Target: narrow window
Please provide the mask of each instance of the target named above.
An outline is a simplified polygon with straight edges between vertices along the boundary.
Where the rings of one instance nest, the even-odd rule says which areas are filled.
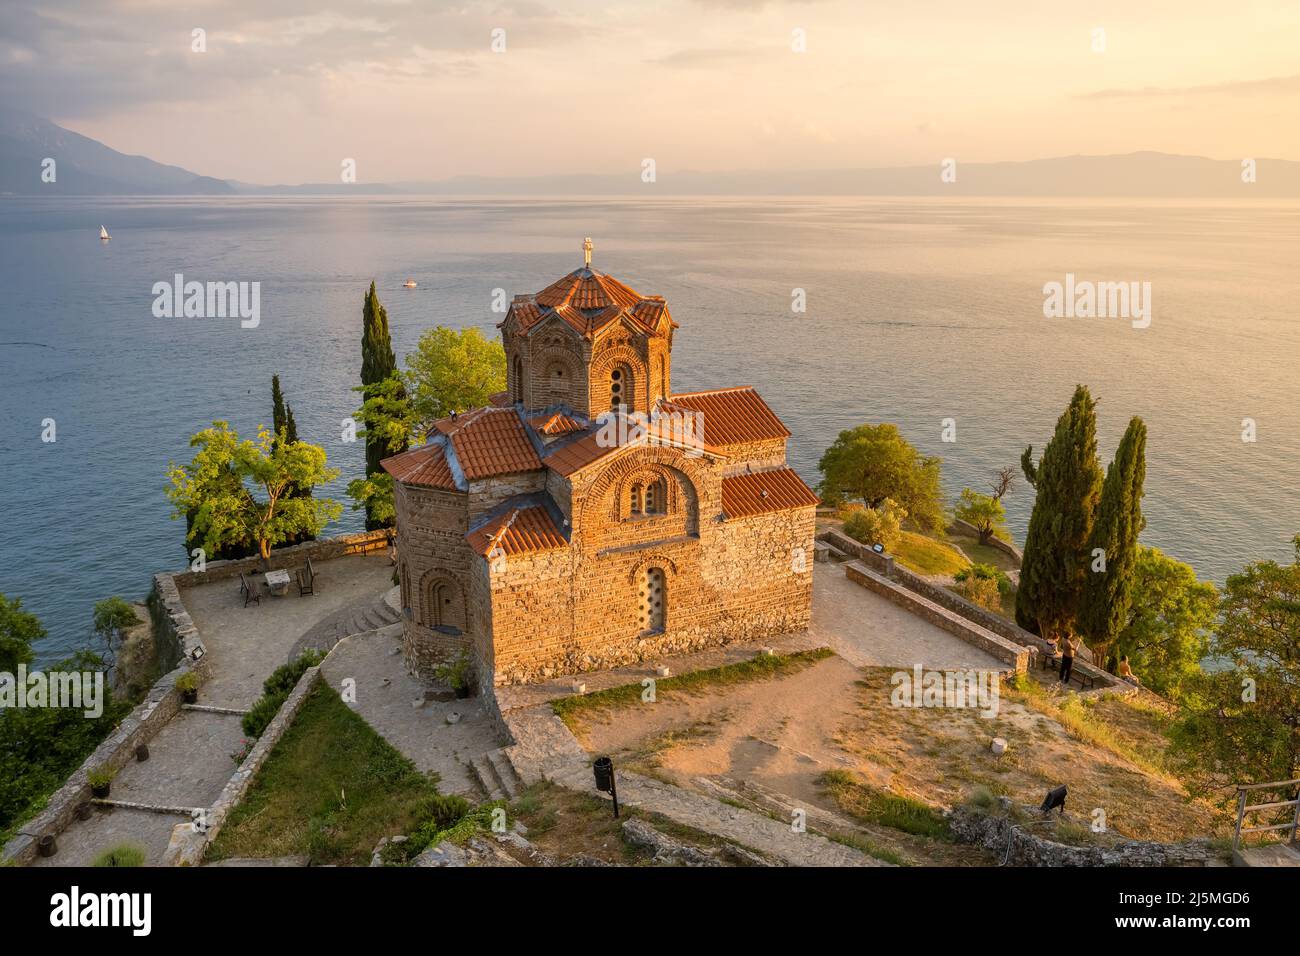
[[[642,512],[643,493],[641,484],[632,484],[630,492],[630,513],[634,515]]]
[[[659,568],[648,568],[645,572],[640,588],[640,608],[639,623],[642,632],[662,631],[664,627],[666,595],[664,572]]]

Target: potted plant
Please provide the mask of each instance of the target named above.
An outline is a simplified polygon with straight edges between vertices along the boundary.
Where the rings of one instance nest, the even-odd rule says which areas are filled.
[[[446,683],[455,691],[457,698],[468,698],[472,691],[470,658],[467,652],[462,650],[452,660],[445,662],[438,666],[435,673],[438,678]]]
[[[197,694],[199,683],[198,675],[193,671],[187,671],[177,678],[175,685],[182,696],[182,700],[187,704],[194,704],[197,700]]]
[[[92,794],[95,798],[103,799],[108,797],[111,789],[111,783],[116,774],[115,770],[106,766],[102,766],[91,771],[88,775],[88,782],[91,788]]]

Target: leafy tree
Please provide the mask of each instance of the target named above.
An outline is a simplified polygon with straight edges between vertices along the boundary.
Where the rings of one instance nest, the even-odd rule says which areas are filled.
[[[504,350],[500,342],[486,339],[476,327],[458,331],[441,325],[426,331],[421,337],[414,352],[407,355],[406,380],[411,393],[415,413],[426,428],[430,423],[454,413],[460,413],[489,404],[490,396],[506,388],[506,366]]]
[[[108,654],[108,663],[113,663],[123,640],[124,631],[141,623],[134,608],[121,597],[113,596],[95,603],[93,614],[93,630],[104,641]]]
[[[259,430],[257,440],[243,440],[222,420],[192,437],[190,445],[199,449],[190,465],[170,467],[168,475],[172,485],[167,491],[177,517],[195,512],[189,541],[198,542],[211,554],[234,542],[253,540],[263,558],[269,557],[272,547],[304,534],[317,535],[326,523],[338,517],[343,507],[332,500],[287,496],[291,487],[307,489],[336,478],[339,472],[326,467],[325,450],[305,442],[281,443],[265,428]]]
[[[1040,461],[1035,467],[1030,446],[1022,459],[1026,477],[1037,493],[1027,533],[1016,605],[1016,620],[1021,627],[1044,636],[1068,634],[1076,617],[1087,567],[1085,548],[1090,535],[1102,484],[1101,468],[1097,458],[1095,403],[1085,386],[1078,386],[1066,411],[1061,417]]]
[[[1141,509],[1145,475],[1146,425],[1136,416],[1130,422],[1106,474],[1096,516],[1086,549],[1090,559],[1089,572],[1085,575],[1076,628],[1093,651],[1096,660],[1103,661],[1128,620],[1134,569],[1139,550],[1138,537],[1146,525]]]
[[[1300,778],[1300,534],[1295,538],[1296,562],[1286,566],[1270,560],[1253,563],[1227,579],[1222,598],[1220,623],[1210,646],[1211,654],[1234,666],[1210,670],[1197,678],[1181,719],[1171,728],[1172,753],[1199,793],[1230,783],[1255,783]]]
[[[347,495],[353,499],[352,511],[364,510],[381,527],[392,526],[396,520],[396,514],[393,477],[384,471],[378,474],[353,480],[347,485]]]
[[[888,552],[894,551],[897,547],[901,537],[900,523],[909,515],[891,499],[887,499],[876,508],[853,507],[845,519],[843,527],[846,534],[858,541],[869,546],[879,544]]]
[[[19,664],[29,664],[33,659],[32,645],[44,637],[46,633],[38,618],[33,614],[22,609],[21,598],[10,599],[0,592],[0,672],[16,673]]]
[[[1155,548],[1140,545],[1132,573],[1131,599],[1126,623],[1112,649],[1112,663],[1127,654],[1133,670],[1145,685],[1159,694],[1179,700],[1184,699],[1191,683],[1201,672],[1200,662],[1208,654],[1211,628],[1218,610],[1218,592],[1213,584],[1198,580],[1192,567],[1167,556]]]
[[[1004,508],[999,498],[976,492],[969,488],[963,488],[953,516],[972,525],[978,530],[979,544],[987,544],[990,539],[1001,532],[1005,534],[1005,524],[1006,520]]]
[[[870,508],[876,508],[891,498],[905,510],[915,524],[925,531],[941,532],[945,525],[940,486],[941,458],[923,456],[902,437],[895,425],[886,423],[878,425],[866,424],[841,432],[818,462],[823,479],[819,486],[825,497],[834,500],[847,496],[859,498]]]
[[[368,448],[372,446],[380,450],[380,460],[407,450],[418,424],[408,393],[397,374],[376,384],[355,389],[365,396],[362,406],[353,416],[365,425],[359,434],[365,436]],[[382,470],[351,481],[346,492],[354,501],[353,510],[365,510],[368,521],[375,527],[389,527],[395,523],[395,509],[392,477]]]

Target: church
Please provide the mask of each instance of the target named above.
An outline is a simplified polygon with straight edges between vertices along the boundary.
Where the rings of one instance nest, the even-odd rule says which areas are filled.
[[[467,651],[478,690],[664,658],[737,641],[752,641],[806,628],[811,614],[815,495],[785,462],[789,432],[753,387],[673,392],[671,361],[676,325],[662,296],[646,295],[591,267],[591,242],[585,241],[585,264],[534,295],[516,295],[499,327],[507,362],[507,391],[494,396],[490,405],[439,420],[428,443],[382,462],[394,481],[405,660],[412,673],[430,679],[439,663]]]

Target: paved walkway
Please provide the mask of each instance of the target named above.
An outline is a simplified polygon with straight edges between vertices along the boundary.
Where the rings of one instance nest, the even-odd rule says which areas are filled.
[[[911,667],[918,664],[932,669],[969,668],[1003,671],[1008,666],[984,651],[962,640],[847,578],[841,565],[833,562],[814,564],[813,616],[808,635],[816,645],[829,647],[856,666]]]
[[[440,777],[439,791],[478,797],[478,788],[469,771],[468,762],[500,747],[504,741],[480,698],[446,701],[424,701],[426,685],[407,673],[401,653],[401,623],[350,637],[339,642],[320,667],[324,679],[337,693],[347,679],[355,680],[356,698],[354,709],[385,739],[414,762],[419,771],[435,771]],[[460,721],[449,725],[447,714],[460,713]]]
[[[392,588],[392,568],[385,556],[348,556],[317,564],[316,595],[299,596],[294,586],[284,598],[264,595],[260,605],[243,606],[237,578],[182,590],[182,600],[198,628],[207,653],[210,678],[200,691],[200,704],[246,710],[262,693],[262,683],[273,670],[287,661],[295,642],[318,622],[351,605],[371,606]],[[156,806],[210,807],[237,768],[231,756],[241,748],[243,737],[240,716],[182,709],[149,743],[150,760],[126,765],[114,780],[109,799]],[[36,865],[59,866],[89,865],[101,852],[127,842],[145,851],[147,865],[160,864],[175,825],[189,820],[188,816],[116,807],[95,809],[90,819],[75,822],[57,838],[59,851],[54,857],[38,860]]]

